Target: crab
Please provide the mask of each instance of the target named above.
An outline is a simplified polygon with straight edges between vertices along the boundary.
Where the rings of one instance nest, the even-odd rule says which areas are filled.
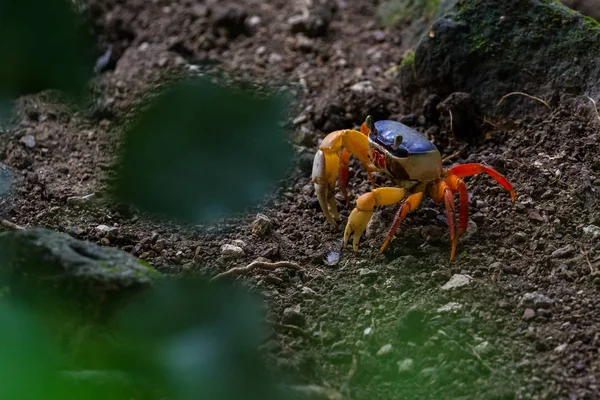
[[[371,184],[376,187],[372,173],[377,172],[383,173],[396,185],[375,188],[370,192],[360,195],[356,200],[356,206],[349,216],[344,233],[344,248],[353,234],[353,251],[357,252],[360,239],[373,215],[375,207],[388,206],[404,201],[396,213],[392,224],[378,253],[380,256],[392,239],[408,212],[416,209],[426,194],[438,203],[444,202],[449,229],[451,248],[450,261],[454,261],[458,239],[467,231],[469,204],[467,188],[463,178],[482,173],[486,173],[509,192],[513,203],[516,199],[513,187],[505,177],[491,167],[476,163],[458,165],[445,169],[442,164],[443,160],[437,147],[418,132],[407,126],[396,121],[382,120],[375,122],[372,117],[368,116],[359,131],[351,129],[334,131],[326,136],[321,143],[314,159],[312,177],[318,201],[327,221],[335,225],[341,220],[334,197],[337,180],[347,204],[351,203],[347,191],[349,159],[351,155],[355,156],[366,170]],[[455,231],[455,213],[454,196],[457,192],[459,197],[459,208],[458,229]]]

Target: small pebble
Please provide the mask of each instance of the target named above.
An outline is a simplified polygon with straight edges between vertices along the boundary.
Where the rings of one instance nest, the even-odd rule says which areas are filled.
[[[26,147],[31,148],[35,147],[36,144],[34,136],[30,135],[26,135],[20,138],[20,142],[24,144]]]
[[[561,258],[565,258],[574,255],[574,254],[576,250],[574,246],[572,245],[568,245],[554,251],[551,255],[550,257],[554,259]]]
[[[528,308],[524,310],[524,312],[522,318],[527,321],[533,319],[535,316],[536,315],[534,310],[530,308]]]
[[[262,236],[266,235],[269,231],[271,226],[271,222],[270,218],[263,214],[258,213],[255,218],[251,225],[252,233],[258,236]]]
[[[414,367],[414,363],[413,359],[407,358],[408,359],[401,360],[397,362],[398,368],[398,372],[402,374],[402,373],[406,373],[411,371]]]
[[[228,258],[232,258],[234,259],[241,258],[245,256],[245,252],[244,251],[241,247],[230,244],[224,244],[221,248],[221,255]]]
[[[470,276],[460,274],[456,274],[451,277],[451,279],[444,285],[443,285],[441,289],[446,291],[458,288],[467,286],[471,284],[473,280]]]
[[[536,292],[530,293],[525,293],[521,299],[519,303],[519,307],[529,307],[533,306],[536,308],[547,308],[551,306],[554,302],[553,300],[546,296],[540,293]]]
[[[373,333],[373,329],[370,327],[369,327],[365,329],[364,328],[363,335],[368,337],[372,335]]]
[[[96,230],[100,231],[98,232],[107,233],[115,230],[118,228],[100,224],[96,228]]]
[[[393,348],[392,344],[386,344],[380,348],[376,354],[379,358],[380,357],[386,356],[392,353],[393,349]]]
[[[376,277],[380,274],[379,273],[378,271],[366,268],[360,268],[358,272],[360,277]]]
[[[340,263],[340,253],[336,251],[332,251],[328,253],[325,262],[325,264],[329,266],[334,266]]]
[[[438,313],[451,312],[455,312],[461,309],[462,307],[463,306],[459,303],[455,302],[450,302],[442,306],[436,310]]]
[[[306,325],[306,318],[301,312],[300,306],[299,305],[292,307],[284,308],[283,317],[283,323],[299,327],[302,327]]]

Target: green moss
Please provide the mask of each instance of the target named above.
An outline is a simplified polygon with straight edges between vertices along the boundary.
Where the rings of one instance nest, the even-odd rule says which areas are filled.
[[[592,27],[598,29],[596,28],[600,28],[600,22],[593,18],[589,16],[583,16],[584,21]]]
[[[385,26],[392,26],[402,22],[409,22],[420,19],[428,20],[432,20],[437,12],[441,0],[387,0],[379,5],[377,13],[380,25]]]
[[[409,67],[413,69],[414,69],[415,57],[415,53],[414,51],[410,51],[402,61],[401,64],[401,68],[404,68]]]

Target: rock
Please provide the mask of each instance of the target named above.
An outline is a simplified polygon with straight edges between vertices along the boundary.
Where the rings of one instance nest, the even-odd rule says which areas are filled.
[[[296,306],[285,308],[283,314],[283,323],[300,327],[304,327],[306,324],[306,317],[301,313],[301,309],[299,305]]]
[[[528,235],[523,232],[515,232],[512,237],[512,240],[514,244],[522,244],[528,241]]]
[[[450,302],[440,307],[437,310],[438,313],[453,312],[455,312],[461,309],[462,309],[462,305],[460,303],[454,302]]]
[[[96,194],[92,193],[84,196],[76,196],[68,197],[67,200],[67,204],[73,206],[86,207],[92,204],[94,199],[95,199],[95,195]]]
[[[271,64],[275,64],[279,63],[283,60],[283,56],[277,53],[271,53],[268,58],[268,62]]]
[[[414,366],[414,362],[413,359],[407,358],[408,359],[401,360],[397,362],[398,368],[398,372],[401,374],[411,372]]]
[[[554,349],[555,352],[562,353],[567,347],[567,343],[564,343],[558,346]]]
[[[405,342],[412,341],[417,341],[424,338],[426,335],[427,328],[426,319],[426,315],[423,311],[415,309],[411,309],[400,316],[396,324],[396,328],[399,339]]]
[[[243,249],[240,247],[235,245],[229,244],[224,244],[221,248],[221,255],[227,258],[237,259],[245,257],[245,253]]]
[[[114,227],[101,224],[101,225],[96,226],[96,230],[104,234],[107,234],[118,229],[117,227]]]
[[[569,245],[565,246],[554,251],[550,256],[553,259],[567,258],[568,257],[573,256],[576,250],[576,249],[573,245],[569,244]]]
[[[258,213],[255,218],[251,225],[252,233],[258,236],[264,236],[270,231],[271,225],[271,219],[265,215]]]
[[[246,19],[248,15],[247,11],[241,6],[230,4],[232,5],[226,5],[215,7],[212,11],[213,26],[217,29],[224,29],[229,37],[232,38],[238,36],[246,31]]]
[[[464,141],[471,143],[475,142],[481,139],[483,135],[482,128],[482,122],[481,111],[478,105],[470,94],[461,92],[456,92],[451,94],[442,102],[438,104],[437,109],[449,132],[452,132],[453,136]]]
[[[366,328],[365,328],[363,332],[363,336],[368,337],[372,336],[373,334],[373,329],[370,327]]]
[[[488,341],[483,341],[483,342],[475,346],[474,346],[473,350],[478,354],[481,355],[483,355],[491,351],[492,349],[492,347]]]
[[[600,236],[600,227],[594,225],[590,225],[583,228],[583,233],[585,234],[593,237],[596,238]]]
[[[261,18],[255,15],[250,17],[245,20],[246,30],[251,33],[255,33],[262,22]]]
[[[451,290],[458,288],[467,286],[471,284],[473,280],[474,279],[469,276],[460,274],[456,274],[451,277],[451,279],[444,285],[443,285],[441,289],[446,291]]]
[[[378,271],[366,268],[360,268],[358,272],[359,276],[363,278],[374,278],[380,275]]]
[[[437,107],[441,103],[441,98],[435,94],[430,94],[425,100],[423,104],[423,115],[428,123],[437,125],[439,122],[440,113]]]
[[[379,357],[387,356],[388,355],[392,353],[393,349],[393,348],[392,344],[385,344],[377,351],[376,355]]]
[[[519,307],[529,307],[533,306],[536,308],[547,308],[552,306],[554,302],[553,300],[546,296],[537,292],[531,293],[525,293],[521,299],[519,303]]]
[[[31,135],[26,135],[22,137],[21,137],[19,141],[25,145],[26,147],[31,148],[35,147],[36,144],[35,137]]]
[[[338,264],[339,264],[340,258],[340,253],[336,251],[329,251],[327,255],[325,260],[325,264],[329,266],[334,266]]]
[[[240,239],[236,239],[234,240],[233,240],[231,244],[232,244],[239,247],[243,249],[246,249],[247,247],[247,243]]]
[[[295,48],[304,52],[310,52],[314,49],[315,45],[314,40],[307,37],[301,34],[300,34],[295,37],[297,38],[296,39]]]
[[[372,83],[369,80],[365,81],[358,82],[351,86],[350,89],[351,91],[356,93],[360,95],[370,94],[375,92],[375,90]]]
[[[0,234],[0,279],[10,287],[12,296],[29,303],[36,302],[39,307],[58,307],[62,305],[86,316],[100,317],[115,310],[121,302],[146,289],[161,275],[148,264],[119,249],[102,247],[89,242],[77,240],[70,236],[47,229],[36,228],[9,232]]]
[[[526,321],[530,320],[534,318],[536,314],[534,310],[530,308],[526,308],[522,316],[522,319]]]
[[[466,0],[458,2],[450,2],[452,9],[445,11],[444,16],[431,25],[431,34],[423,37],[414,53],[414,62],[403,62],[400,70],[401,92],[408,107],[419,109],[427,95],[435,93],[443,98],[454,92],[470,93],[487,117],[505,115],[522,116],[543,110],[545,105],[524,96],[516,95],[506,98],[498,108],[497,103],[510,92],[524,92],[549,101],[551,106],[578,95],[589,94],[593,96],[600,91],[600,31],[594,22],[554,1],[537,0],[506,1],[502,0]]]
[[[308,15],[300,15],[294,16],[288,19],[288,24],[292,33],[303,33],[310,37],[318,37],[326,35],[332,18],[334,9],[326,5],[322,5],[310,11]]]

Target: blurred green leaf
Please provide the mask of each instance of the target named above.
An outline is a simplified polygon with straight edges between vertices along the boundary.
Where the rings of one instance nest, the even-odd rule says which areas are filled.
[[[116,194],[120,199],[150,212],[195,223],[209,221],[241,210],[262,200],[263,196],[273,189],[275,182],[283,178],[291,165],[292,153],[281,126],[286,103],[282,97],[257,97],[247,92],[221,87],[204,78],[194,78],[177,84],[151,104],[126,133],[125,140],[116,187]]]
[[[0,0],[0,83],[0,96],[4,98],[13,98],[47,89],[57,89],[73,94],[80,94],[91,76],[93,69],[91,43],[86,34],[78,27],[77,18],[67,0]]]
[[[0,399],[29,400],[45,399],[78,400],[84,398],[88,400],[121,399],[123,393],[108,385],[94,387],[94,391],[89,391],[86,385],[75,385],[63,377],[60,372],[64,359],[55,344],[50,338],[50,333],[43,329],[42,325],[34,315],[26,309],[3,301],[0,308]]]
[[[122,346],[117,349],[119,363],[116,367],[126,371],[139,383],[154,390],[159,389],[169,398],[175,400],[213,399],[220,400],[254,399],[259,400],[280,400],[284,398],[276,390],[259,356],[258,348],[265,336],[262,323],[263,317],[258,300],[243,290],[231,286],[210,284],[194,280],[175,280],[161,285],[124,310],[120,319],[120,329],[125,337]]]

